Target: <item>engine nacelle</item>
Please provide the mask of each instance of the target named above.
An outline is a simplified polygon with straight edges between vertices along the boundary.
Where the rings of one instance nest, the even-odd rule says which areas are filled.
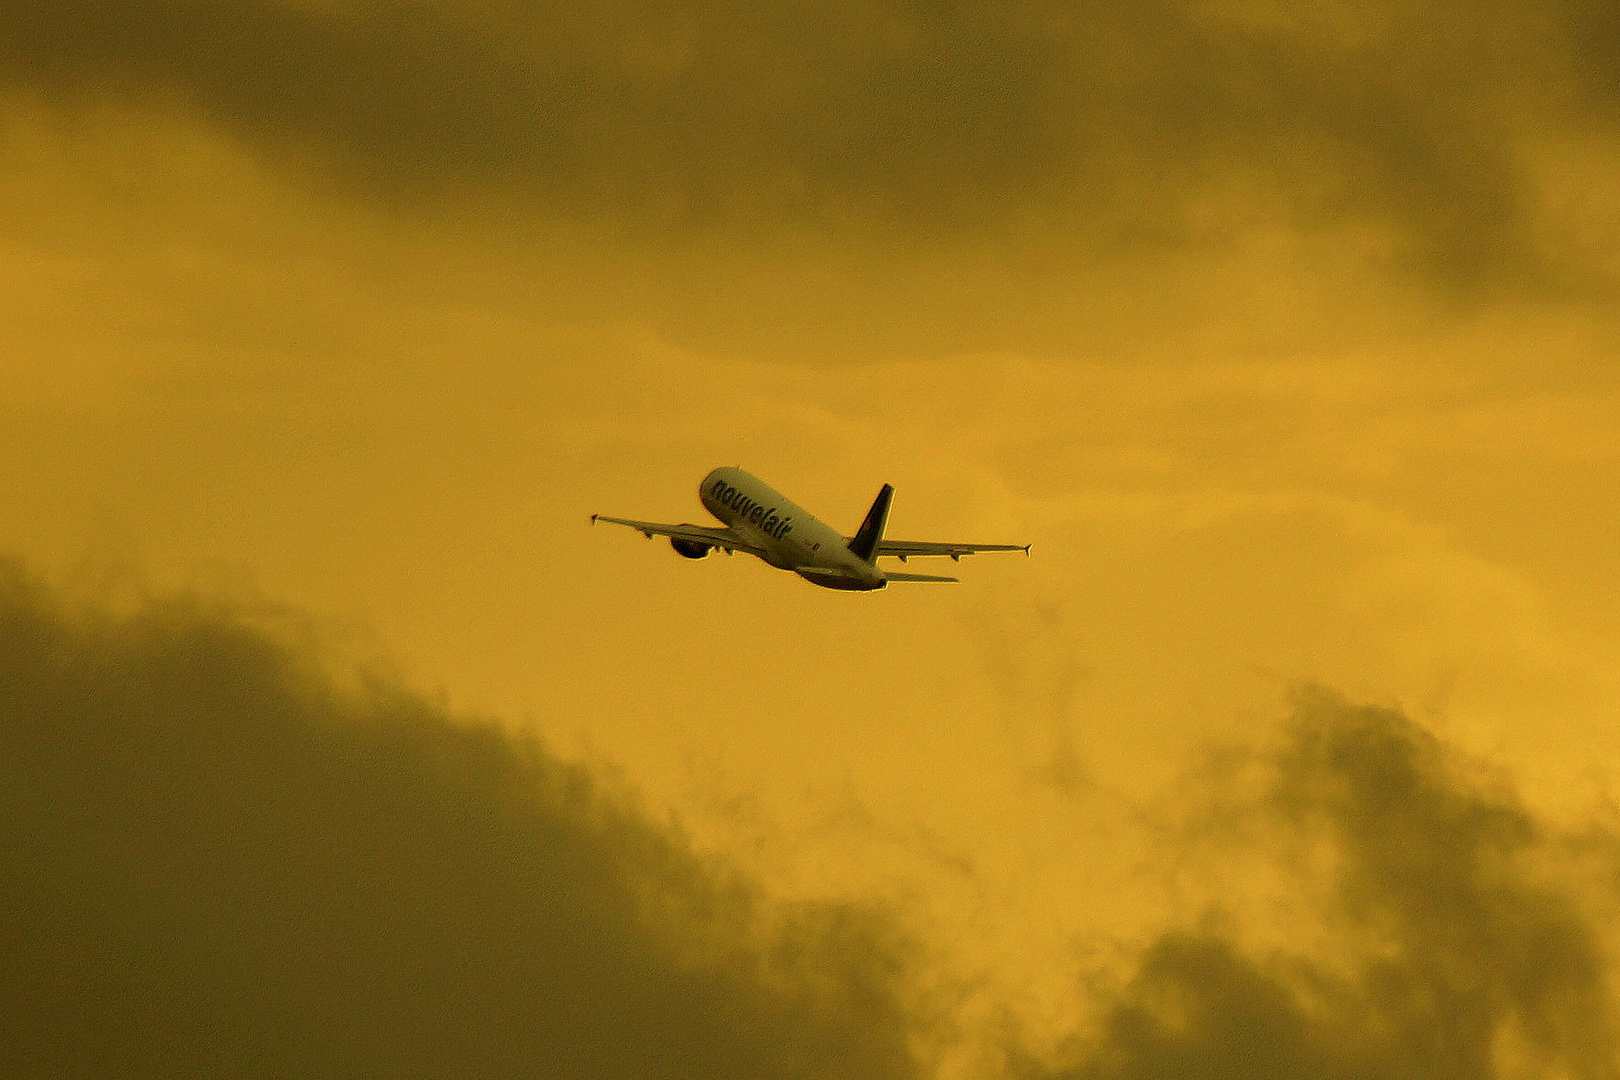
[[[670,541],[672,548],[683,557],[690,559],[700,559],[705,557],[714,549],[711,545],[678,537],[672,537]]]

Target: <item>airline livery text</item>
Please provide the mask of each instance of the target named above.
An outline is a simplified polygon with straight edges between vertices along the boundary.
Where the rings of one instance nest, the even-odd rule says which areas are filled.
[[[778,517],[777,507],[765,508],[722,480],[716,480],[711,490],[716,501],[726,506],[773,538],[780,539],[792,531],[792,517]]]

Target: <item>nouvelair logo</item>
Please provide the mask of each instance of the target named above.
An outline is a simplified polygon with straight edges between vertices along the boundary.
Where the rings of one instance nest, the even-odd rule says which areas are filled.
[[[768,535],[780,539],[792,531],[792,517],[777,517],[777,507],[767,509],[750,499],[737,489],[717,480],[711,489],[715,500],[734,510],[740,516],[758,527]]]

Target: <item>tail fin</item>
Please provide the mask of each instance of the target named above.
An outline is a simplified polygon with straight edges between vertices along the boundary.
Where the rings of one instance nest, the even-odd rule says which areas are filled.
[[[892,485],[884,484],[856,534],[848,543],[848,549],[866,563],[874,563],[878,547],[885,527],[893,492]]]

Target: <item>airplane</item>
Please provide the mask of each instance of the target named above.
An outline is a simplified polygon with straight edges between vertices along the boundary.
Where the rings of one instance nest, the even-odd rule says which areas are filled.
[[[750,554],[777,568],[794,572],[810,583],[830,589],[864,591],[881,589],[891,582],[957,582],[958,578],[891,571],[877,566],[878,557],[949,556],[954,562],[973,552],[1030,551],[1030,544],[963,544],[891,541],[882,538],[894,489],[884,484],[854,537],[844,537],[741,468],[723,467],[711,471],[699,487],[700,501],[725,527],[692,524],[660,524],[593,514],[590,520],[629,526],[649,538],[666,535],[675,551],[688,559],[701,559],[716,549]]]

